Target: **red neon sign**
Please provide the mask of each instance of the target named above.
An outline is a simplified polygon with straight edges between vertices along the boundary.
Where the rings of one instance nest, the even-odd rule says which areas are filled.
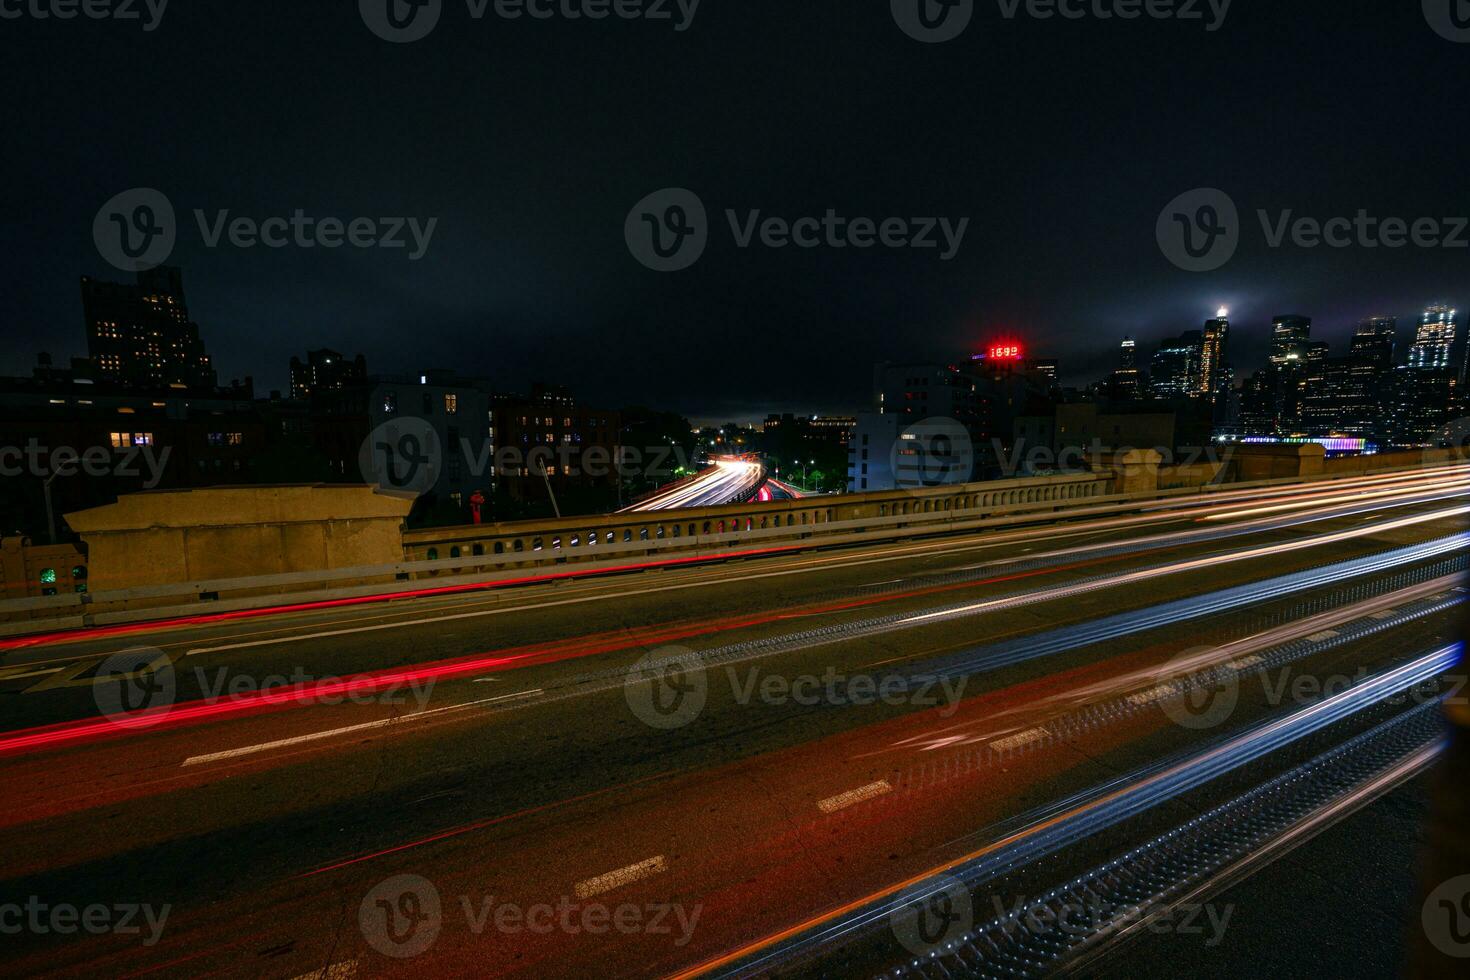
[[[996,345],[990,347],[987,354],[987,358],[993,360],[1020,360],[1023,356],[1023,350],[1020,345],[1012,344]]]

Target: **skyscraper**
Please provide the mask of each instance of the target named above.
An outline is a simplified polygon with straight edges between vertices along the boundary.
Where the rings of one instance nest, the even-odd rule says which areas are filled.
[[[1361,363],[1368,364],[1387,370],[1393,366],[1396,347],[1396,337],[1397,321],[1395,317],[1376,317],[1362,321],[1351,343],[1350,357]]]
[[[1307,346],[1310,340],[1312,321],[1310,317],[1291,314],[1276,317],[1273,321],[1273,333],[1270,360],[1273,365],[1283,365],[1295,361],[1307,361]]]
[[[89,355],[96,378],[135,387],[164,387],[175,385],[214,387],[218,379],[200,338],[198,325],[189,319],[180,269],[161,266],[138,274],[135,286],[82,277],[81,288]]]
[[[1201,381],[1201,370],[1205,341],[1202,331],[1188,331],[1179,337],[1164,341],[1153,355],[1151,366],[1151,389],[1154,396],[1161,399],[1174,399],[1199,396]]]
[[[1220,405],[1224,400],[1229,388],[1229,373],[1227,364],[1230,323],[1228,309],[1220,308],[1215,319],[1206,320],[1204,327],[1199,376],[1196,391],[1197,396],[1208,399],[1213,404]]]
[[[1408,363],[1411,368],[1417,369],[1436,370],[1454,367],[1458,375],[1463,367],[1453,363],[1452,355],[1457,346],[1456,310],[1444,305],[1428,307],[1421,316],[1415,340],[1410,349]]]
[[[1113,373],[1107,389],[1110,397],[1123,400],[1136,400],[1143,396],[1145,387],[1143,374],[1137,367],[1137,343],[1132,337],[1125,337],[1121,343],[1119,351],[1119,366]]]

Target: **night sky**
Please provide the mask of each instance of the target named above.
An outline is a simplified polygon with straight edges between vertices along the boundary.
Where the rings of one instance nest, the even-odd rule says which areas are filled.
[[[366,29],[355,0],[172,1],[156,31],[123,21],[2,19],[6,291],[0,373],[28,375],[38,350],[63,358],[86,353],[77,277],[128,278],[99,257],[91,227],[102,203],[133,186],[163,190],[180,214],[174,255],[222,380],[252,374],[261,393],[285,387],[289,356],[320,345],[365,355],[375,373],[450,366],[520,390],[536,379],[565,383],[591,405],[655,404],[703,420],[863,409],[875,360],[949,356],[1006,336],[1062,361],[1063,383],[1082,385],[1109,371],[1121,335],[1152,341],[1198,326],[1222,304],[1233,308],[1236,367],[1254,369],[1273,313],[1302,312],[1338,347],[1360,317],[1383,313],[1409,319],[1429,301],[1467,302],[1470,249],[1267,248],[1255,209],[1312,216],[1448,217],[1470,213],[1464,110],[1470,95],[1470,47],[1432,32],[1418,0],[1235,0],[1218,32],[1201,21],[1004,18],[996,0],[980,0],[968,31],[947,44],[919,44],[898,29],[886,0],[703,0],[688,31],[670,22],[471,19],[464,0],[447,0],[437,30],[417,43],[390,45]],[[783,216],[971,218],[959,256],[943,263],[935,250],[737,249],[724,220],[725,208]],[[264,218],[303,209],[312,217],[405,216],[439,219],[428,254],[412,263],[403,250],[206,248],[193,209]],[[1159,211],[1179,193],[1209,185],[1229,192],[1244,218],[1241,250],[1223,270],[1188,274],[1169,263],[1154,238]],[[624,217],[643,196],[669,186],[693,189],[711,213],[710,247],[690,270],[662,275],[636,263],[623,240]]]

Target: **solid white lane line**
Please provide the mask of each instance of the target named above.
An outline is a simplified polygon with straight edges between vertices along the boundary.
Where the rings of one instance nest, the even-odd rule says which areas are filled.
[[[613,890],[666,871],[667,867],[664,856],[660,855],[641,862],[579,882],[573,887],[578,898],[584,900]]]
[[[273,741],[230,750],[190,757],[182,763],[182,767],[187,767],[244,756],[367,730],[378,729],[401,723],[410,719],[421,717],[421,713],[403,718],[389,718],[327,731]]]
[[[409,715],[378,720],[326,731],[267,742],[230,750],[190,757],[182,762],[182,768],[279,749],[363,731],[379,729],[420,720],[425,718],[478,706],[542,693],[542,688],[418,712]]]
[[[823,813],[833,813],[845,808],[892,791],[893,787],[885,780],[881,780],[820,801],[816,804]]]

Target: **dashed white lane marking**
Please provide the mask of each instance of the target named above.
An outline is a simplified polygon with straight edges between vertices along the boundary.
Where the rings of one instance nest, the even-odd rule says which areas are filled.
[[[818,801],[817,806],[824,813],[833,813],[866,800],[891,792],[893,788],[885,779]]]
[[[1049,734],[1045,728],[1038,727],[1023,731],[1007,737],[993,741],[988,744],[990,748],[1000,751],[1004,751],[1022,746],[1038,740]]]
[[[665,858],[661,854],[641,862],[579,882],[573,887],[577,897],[582,900],[611,891],[667,870]]]
[[[1306,638],[1309,642],[1318,643],[1339,637],[1341,633],[1331,629],[1321,631]]]
[[[359,964],[357,960],[349,960],[329,965],[319,970],[300,975],[292,980],[351,980],[357,976]]]
[[[406,716],[389,718],[336,729],[262,743],[245,747],[191,757],[184,760],[181,767],[186,767],[254,754],[368,730],[379,729],[415,721],[445,713],[541,693],[543,689],[537,689],[487,699],[418,712]]]

